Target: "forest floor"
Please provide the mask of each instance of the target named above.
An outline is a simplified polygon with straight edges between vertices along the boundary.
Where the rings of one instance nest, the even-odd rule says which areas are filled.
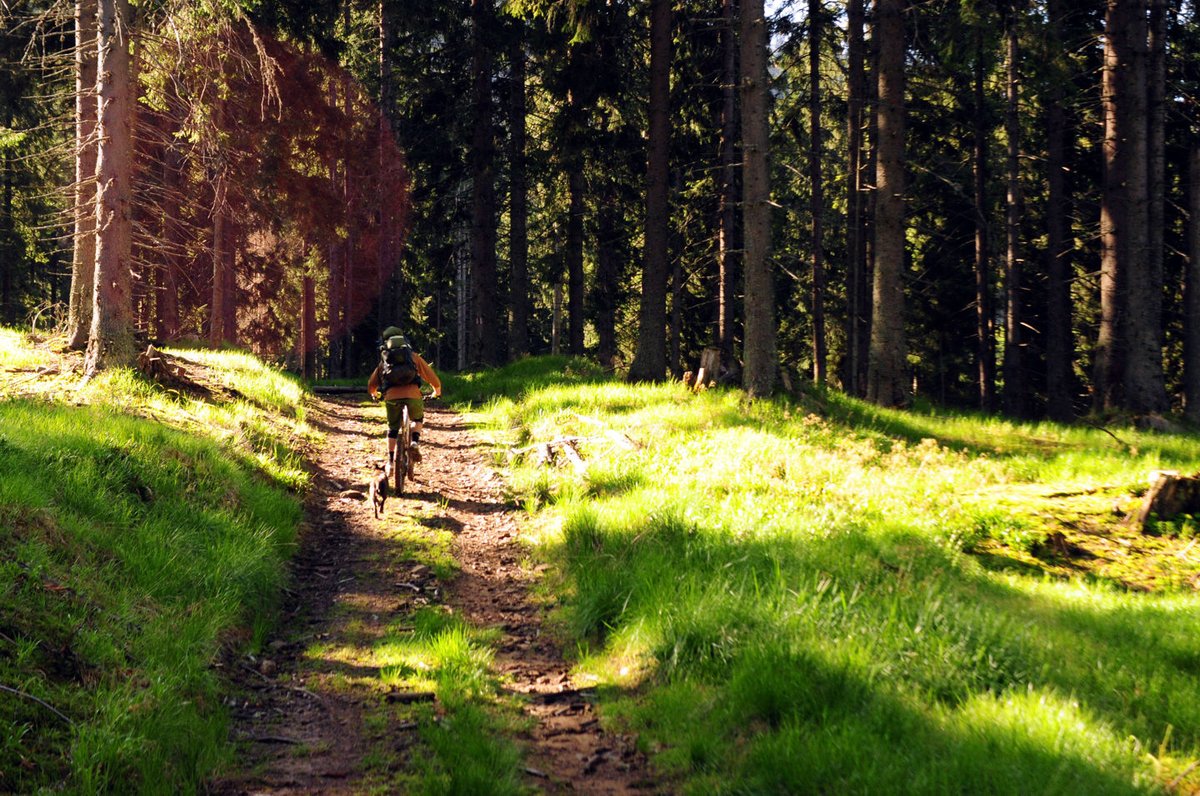
[[[543,623],[543,610],[533,594],[541,570],[528,562],[520,545],[515,511],[502,492],[500,478],[484,463],[465,420],[445,408],[428,406],[422,444],[424,458],[403,498],[390,497],[379,520],[364,497],[383,457],[382,411],[353,396],[316,401],[308,417],[326,436],[312,456],[315,477],[281,620],[257,656],[236,657],[223,663],[235,685],[232,736],[240,749],[235,771],[209,784],[208,792],[269,794],[394,792],[418,785],[413,770],[428,769],[430,727],[450,723],[438,689],[414,690],[391,683],[375,652],[390,638],[413,629],[409,623],[416,612],[440,611],[490,634],[491,673],[512,716],[504,729],[522,750],[515,783],[519,790],[607,794],[656,791],[648,766],[630,736],[604,731],[586,689],[573,682],[569,666]],[[436,547],[413,541],[413,525],[442,535],[446,562],[438,563]],[[443,754],[442,780],[454,780],[455,757]]]

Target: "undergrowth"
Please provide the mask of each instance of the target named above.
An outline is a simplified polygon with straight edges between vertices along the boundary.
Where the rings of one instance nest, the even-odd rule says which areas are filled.
[[[751,401],[734,389],[693,394],[678,384],[629,386],[562,359],[526,361],[500,371],[447,380],[447,396],[466,396],[509,470],[514,497],[530,512],[526,533],[542,557],[556,564],[563,646],[578,651],[577,678],[598,688],[607,717],[635,730],[661,773],[682,793],[860,792],[1127,793],[1200,788],[1200,689],[1200,560],[1183,524],[1154,537],[1135,533],[1122,520],[1139,502],[1150,469],[1200,470],[1200,438],[1123,429],[1102,430],[1045,423],[1025,424],[964,413],[885,411],[835,393],[815,393],[801,401]],[[573,443],[587,466],[536,464],[541,444]]]
[[[294,381],[235,352],[182,355],[207,362],[210,376],[244,397],[222,406],[166,392],[131,371],[109,371],[80,389],[77,376],[61,369],[30,381],[21,368],[53,366],[69,355],[30,345],[17,333],[0,330],[0,393],[26,396],[0,400],[0,686],[0,791],[33,791],[177,793],[193,791],[227,752],[225,717],[214,667],[225,645],[255,646],[271,621],[301,510],[295,492],[308,482],[295,447],[310,432],[303,422],[303,394]]]

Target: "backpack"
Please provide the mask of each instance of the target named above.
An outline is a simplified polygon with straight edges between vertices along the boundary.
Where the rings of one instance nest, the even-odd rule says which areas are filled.
[[[391,387],[412,384],[420,384],[420,380],[413,356],[413,350],[404,336],[394,335],[385,339],[380,348],[380,357],[379,370],[381,387],[385,390]]]

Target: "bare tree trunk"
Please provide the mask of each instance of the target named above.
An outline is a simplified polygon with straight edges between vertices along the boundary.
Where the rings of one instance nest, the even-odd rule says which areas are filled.
[[[904,177],[905,161],[905,0],[877,0],[876,28],[879,42],[878,86],[879,100],[876,116],[878,124],[875,213],[875,257],[872,324],[867,393],[868,400],[886,406],[905,405],[908,400],[903,278],[905,263]]]
[[[1124,35],[1121,0],[1108,0],[1105,27],[1104,66],[1102,76],[1102,103],[1104,116],[1103,161],[1103,191],[1100,213],[1101,260],[1100,265],[1100,318],[1095,352],[1094,373],[1095,407],[1099,409],[1112,408],[1118,403],[1120,386],[1122,379],[1118,329],[1122,325],[1123,293],[1121,282],[1118,227],[1123,227],[1125,206],[1123,190],[1124,174],[1124,159],[1119,157],[1117,91],[1122,67],[1119,40]]]
[[[223,173],[218,173],[214,183],[214,204],[212,212],[212,274],[209,341],[211,346],[218,347],[228,338],[224,326],[227,315],[226,303],[228,299],[227,292],[228,282],[226,271],[228,264],[226,255],[227,241],[227,232],[226,181]]]
[[[14,168],[11,148],[5,148],[3,156],[2,183],[3,187],[0,191],[0,322],[15,323],[17,319],[17,288],[14,276],[18,260],[18,256],[14,245],[16,238],[15,228],[13,178]]]
[[[529,352],[528,209],[526,163],[526,58],[523,21],[517,19],[518,32],[511,43],[511,99],[509,105],[510,154],[510,236],[511,304],[510,354],[514,359]]]
[[[867,96],[864,29],[865,21],[864,0],[849,0],[847,4],[848,29],[847,124],[848,157],[847,212],[847,234],[848,278],[846,391],[851,395],[860,396],[864,394],[864,384],[861,376],[864,371],[864,340],[867,334],[866,260],[864,173],[864,125]]]
[[[647,186],[645,243],[638,341],[634,360],[630,366],[629,379],[633,381],[660,381],[666,373],[666,286],[668,271],[668,183],[670,124],[669,84],[672,36],[671,0],[651,0],[650,38],[649,135],[647,165]]]
[[[1194,422],[1200,422],[1200,143],[1193,134],[1189,155],[1189,173],[1188,254],[1184,300],[1184,367],[1185,411],[1188,418]]]
[[[1074,355],[1072,340],[1070,279],[1071,266],[1067,234],[1068,203],[1070,199],[1066,185],[1066,160],[1067,122],[1063,105],[1065,98],[1062,79],[1051,80],[1047,111],[1047,265],[1048,281],[1046,355],[1047,369],[1047,412],[1052,419],[1063,421],[1071,419],[1074,413],[1072,402],[1072,363]],[[1059,64],[1064,63],[1061,28],[1062,0],[1049,0],[1048,11],[1051,30],[1048,56]]]
[[[612,181],[606,181],[599,198],[596,272],[593,290],[593,306],[595,310],[595,323],[598,340],[597,355],[600,363],[607,368],[612,366],[617,352],[616,337],[616,318],[617,300],[616,291],[620,276],[615,246],[619,232],[617,199]]]
[[[160,339],[168,341],[178,339],[180,326],[179,305],[179,287],[180,261],[186,245],[183,234],[183,222],[180,216],[180,208],[182,197],[182,162],[178,146],[172,143],[165,148],[163,163],[163,181],[164,191],[161,212],[161,232],[164,249],[159,267],[161,278],[155,303],[157,320],[156,333]]]
[[[722,54],[722,87],[721,132],[719,150],[720,174],[718,224],[718,320],[717,341],[724,362],[732,362],[734,356],[737,279],[737,256],[735,240],[737,197],[736,149],[738,142],[738,128],[736,111],[737,55],[737,0],[722,0],[722,21],[720,29],[720,47]]]
[[[300,355],[302,376],[307,379],[313,379],[317,377],[316,368],[317,336],[316,331],[315,286],[312,276],[307,274],[303,277],[302,286],[301,331],[300,342]]]
[[[75,0],[75,62],[76,66],[75,111],[75,160],[73,260],[67,333],[67,344],[72,350],[83,350],[87,347],[93,301],[96,236],[96,149],[97,97],[95,92],[97,77],[96,0]]]
[[[132,365],[135,358],[131,282],[131,245],[132,237],[130,203],[133,147],[131,123],[133,96],[130,65],[132,17],[128,0],[100,0],[98,7],[98,75],[97,228],[96,263],[94,281],[92,319],[84,371],[90,376],[103,367]]]
[[[1162,362],[1162,349],[1159,330],[1151,323],[1161,314],[1161,281],[1156,283],[1149,260],[1149,157],[1147,120],[1147,29],[1143,0],[1111,0],[1129,7],[1124,15],[1128,22],[1122,32],[1127,54],[1127,66],[1119,75],[1117,119],[1119,125],[1117,157],[1124,159],[1125,177],[1122,187],[1125,194],[1124,228],[1118,228],[1119,269],[1125,273],[1127,308],[1124,318],[1125,366],[1123,373],[1124,407],[1137,412],[1162,412],[1169,408]]]
[[[1004,397],[1005,409],[1011,416],[1024,415],[1025,385],[1022,358],[1022,255],[1020,241],[1020,223],[1023,213],[1020,180],[1020,121],[1018,113],[1019,95],[1019,47],[1018,34],[1020,6],[1016,4],[1010,9],[1006,34],[1006,90],[1007,100],[1006,115],[1007,161],[1006,250],[1005,284],[1006,302],[1006,319],[1004,358]]]
[[[879,141],[879,105],[880,31],[877,12],[873,6],[868,29],[867,56],[870,64],[867,85],[867,138],[864,169],[866,188],[863,195],[863,278],[864,289],[862,295],[863,304],[864,332],[860,339],[859,374],[860,395],[865,398],[868,392],[875,296],[874,285],[877,254],[876,235],[876,208],[879,189],[875,179],[878,169]]]
[[[676,378],[681,377],[683,372],[682,361],[682,326],[683,276],[680,258],[675,258],[671,266],[670,285],[671,301],[668,328],[668,368],[671,375]]]
[[[767,68],[768,37],[763,0],[743,0],[741,10],[741,95],[742,103],[744,256],[746,285],[745,308],[745,340],[743,386],[750,395],[765,396],[773,392],[777,369],[773,274],[770,265],[771,228],[770,224],[768,100],[770,86]]]
[[[378,174],[380,180],[386,180],[396,172],[395,164],[391,162],[393,150],[390,146],[394,139],[394,118],[396,103],[395,73],[392,52],[395,42],[395,5],[393,0],[379,0],[378,9],[380,104],[378,123]],[[402,289],[397,240],[398,231],[388,209],[388,198],[386,194],[392,187],[389,183],[377,195],[377,211],[379,220],[377,255],[378,284],[382,291],[377,305],[376,319],[380,328],[401,318]]]
[[[585,181],[583,171],[583,151],[576,151],[570,158],[568,178],[569,200],[565,251],[568,283],[568,350],[571,355],[580,356],[584,353],[584,235],[584,201]]]
[[[223,246],[223,255],[225,259],[224,275],[226,283],[225,288],[225,302],[223,323],[224,341],[230,344],[237,345],[239,341],[237,322],[238,292],[237,294],[238,258],[241,248],[241,236],[239,226],[233,218],[227,218],[225,228],[225,240]]]
[[[995,402],[995,342],[993,326],[989,232],[989,207],[987,193],[988,169],[988,114],[984,84],[986,71],[984,61],[983,28],[981,23],[976,30],[973,96],[973,162],[975,221],[975,287],[978,389],[980,409],[986,412],[993,411]]]
[[[472,145],[470,154],[472,178],[472,217],[471,238],[474,330],[472,346],[477,361],[490,365],[499,364],[500,335],[496,257],[494,137],[492,111],[492,75],[491,30],[493,23],[493,0],[472,0],[473,53],[472,62],[474,116]]]
[[[354,273],[358,257],[357,225],[352,222],[346,225],[347,231],[345,245],[342,250],[343,262],[343,290],[342,305],[345,327],[341,351],[340,369],[343,374],[350,374],[356,371],[352,364],[354,328],[363,315],[357,311]],[[343,139],[343,166],[341,186],[342,205],[351,219],[358,213],[357,199],[353,182],[355,175],[350,166],[353,156],[350,137]],[[349,119],[354,118],[353,97],[354,93],[353,80],[348,73],[344,73],[342,103],[344,118]],[[351,10],[352,0],[344,0],[342,7],[344,29],[351,30]]]
[[[822,157],[822,132],[820,86],[820,44],[823,9],[821,0],[809,0],[810,48],[809,52],[810,92],[809,100],[810,132],[809,174],[811,183],[812,267],[813,377],[817,384],[823,385],[826,381],[827,349],[825,326],[825,302],[826,282],[823,246],[823,223],[824,201],[821,165]]]
[[[1166,61],[1167,13],[1165,0],[1149,0],[1149,11],[1147,81],[1147,250],[1145,260],[1148,280],[1147,311],[1145,322],[1150,347],[1158,353],[1156,358],[1160,363],[1163,344],[1163,311],[1165,199],[1168,193],[1165,171],[1166,85]],[[1164,383],[1163,410],[1167,408]]]

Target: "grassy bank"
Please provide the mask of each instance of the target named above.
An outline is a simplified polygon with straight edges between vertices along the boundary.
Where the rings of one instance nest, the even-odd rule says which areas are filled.
[[[1158,527],[1158,535],[1138,534],[1121,521],[1137,504],[1150,469],[1200,470],[1200,439],[1190,436],[1009,422],[966,414],[887,412],[835,394],[816,394],[802,402],[748,401],[737,391],[686,392],[680,385],[632,386],[609,381],[563,360],[530,360],[496,373],[449,381],[447,395],[472,400],[499,451],[516,450],[509,481],[530,514],[526,527],[540,555],[559,565],[554,591],[565,645],[578,652],[578,675],[595,683],[609,718],[635,728],[658,768],[684,792],[1136,793],[1200,787],[1194,764],[1200,757],[1200,561],[1191,520]],[[571,440],[587,467],[536,465],[539,444]]]
[[[201,397],[166,391],[126,370],[105,373],[80,390],[68,356],[30,344],[15,332],[0,330],[0,686],[0,791],[36,791],[177,793],[191,791],[226,752],[226,727],[215,668],[223,645],[253,646],[270,620],[301,511],[295,493],[307,480],[295,447],[310,431],[303,422],[303,392],[294,381],[240,353],[175,352],[191,372],[209,381]]]

